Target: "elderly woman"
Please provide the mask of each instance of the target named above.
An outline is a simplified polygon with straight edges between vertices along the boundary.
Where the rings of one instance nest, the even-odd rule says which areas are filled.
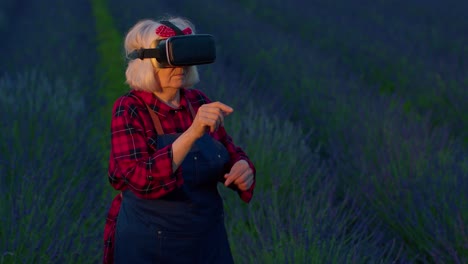
[[[108,214],[104,234],[105,243],[104,263],[233,263],[224,223],[223,204],[217,188],[218,181],[238,192],[241,199],[247,203],[251,200],[255,184],[255,168],[244,151],[235,145],[223,126],[224,118],[233,113],[233,108],[220,102],[213,102],[202,92],[191,87],[199,81],[197,66],[173,67],[162,66],[154,57],[130,60],[126,72],[126,78],[130,91],[116,100],[112,111],[111,132],[111,146],[108,178],[113,188],[120,191],[113,201]],[[132,27],[126,36],[125,45],[127,55],[138,49],[154,47],[155,43],[175,35],[173,28],[167,26],[167,22],[184,34],[195,34],[195,29],[189,21],[177,17],[162,21],[142,20]]]

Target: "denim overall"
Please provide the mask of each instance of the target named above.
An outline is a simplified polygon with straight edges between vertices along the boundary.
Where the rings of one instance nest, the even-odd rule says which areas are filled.
[[[224,264],[233,262],[224,224],[224,213],[222,200],[217,189],[218,180],[224,175],[224,166],[229,160],[229,154],[224,146],[206,133],[201,139],[197,140],[181,165],[184,182],[182,186],[157,199],[151,200],[138,198],[131,190],[125,190],[117,221],[115,243],[115,263],[135,263],[139,264],[150,263],[220,263]],[[180,134],[164,134],[158,117],[148,106],[155,128],[158,133],[157,144],[158,149],[162,148],[175,141]],[[192,107],[189,102],[192,119],[195,115]]]

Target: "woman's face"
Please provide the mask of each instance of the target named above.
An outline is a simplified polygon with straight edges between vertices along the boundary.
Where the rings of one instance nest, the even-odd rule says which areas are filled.
[[[187,72],[187,68],[183,67],[176,67],[174,68],[161,68],[156,71],[156,74],[159,79],[160,84],[162,88],[180,88],[184,86],[185,81]]]

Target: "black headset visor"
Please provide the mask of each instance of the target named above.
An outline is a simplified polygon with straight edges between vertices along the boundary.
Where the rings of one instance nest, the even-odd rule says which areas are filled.
[[[169,67],[174,67],[189,66],[213,63],[216,58],[216,49],[214,37],[208,34],[197,34],[195,35],[180,35],[171,37],[158,42],[155,48],[149,49],[140,49],[134,51],[127,56],[131,59],[136,59],[155,58],[158,62],[160,67],[166,68]]]

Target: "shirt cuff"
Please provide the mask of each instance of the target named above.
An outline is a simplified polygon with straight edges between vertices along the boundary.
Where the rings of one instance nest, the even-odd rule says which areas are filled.
[[[239,190],[237,187],[237,186],[231,184],[232,187],[231,188],[236,191],[241,199],[242,200],[247,203],[249,203],[253,196],[255,186],[256,182],[256,171],[255,167],[251,161],[249,159],[242,156],[240,156],[232,162],[232,166],[231,167],[237,162],[241,160],[245,160],[249,165],[249,166],[252,170],[254,178],[254,180],[251,186],[248,190],[244,191]]]
[[[255,181],[255,179],[251,186],[248,190],[244,191],[237,190],[238,194],[242,201],[249,203],[251,200],[252,199],[255,186],[256,182]]]

